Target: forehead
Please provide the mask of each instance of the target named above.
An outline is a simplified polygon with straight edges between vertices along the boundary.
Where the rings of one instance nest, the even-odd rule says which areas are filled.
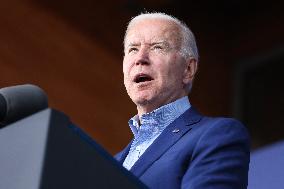
[[[180,40],[180,34],[179,36],[180,31],[179,26],[174,22],[169,20],[163,19],[143,19],[145,20],[140,20],[136,21],[129,26],[125,39],[125,43],[126,47],[130,43],[151,43],[159,41],[167,41],[168,43],[172,43],[177,44]]]

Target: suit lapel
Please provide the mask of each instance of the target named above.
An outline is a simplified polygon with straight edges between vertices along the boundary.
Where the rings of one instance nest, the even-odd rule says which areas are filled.
[[[142,175],[156,160],[160,157],[173,145],[186,133],[191,129],[194,124],[200,121],[201,117],[201,115],[196,112],[192,106],[189,110],[188,110],[168,126],[166,128],[161,134],[153,143],[143,154],[139,159],[133,166],[130,171],[135,175],[138,177]],[[124,160],[129,150],[128,148],[128,150],[123,160]]]

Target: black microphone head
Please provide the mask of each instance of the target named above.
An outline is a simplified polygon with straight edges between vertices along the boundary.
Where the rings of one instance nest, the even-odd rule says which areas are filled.
[[[5,118],[7,110],[7,104],[5,99],[0,93],[0,120],[3,120]]]
[[[24,84],[26,85],[19,85],[8,87],[7,87],[0,89],[0,127],[4,127],[3,126],[16,121],[30,115],[35,113],[48,107],[48,99],[45,93],[42,89],[37,86],[29,84]]]

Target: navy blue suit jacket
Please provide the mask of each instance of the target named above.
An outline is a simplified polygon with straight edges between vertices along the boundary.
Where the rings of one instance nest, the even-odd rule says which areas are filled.
[[[150,188],[155,189],[219,189],[242,189],[247,187],[248,169],[250,153],[249,150],[249,138],[247,130],[241,123],[233,119],[227,118],[212,118],[201,116],[194,108],[190,108],[166,128],[161,134],[144,153],[134,165],[130,171]],[[124,150],[114,157],[122,164],[128,153],[131,142]]]

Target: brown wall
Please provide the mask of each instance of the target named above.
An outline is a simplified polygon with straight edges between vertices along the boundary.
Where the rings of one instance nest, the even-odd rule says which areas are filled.
[[[0,8],[0,22],[1,26],[0,35],[0,66],[1,70],[0,79],[0,87],[28,83],[32,83],[37,85],[44,89],[47,93],[49,98],[50,106],[66,113],[77,124],[84,129],[111,152],[118,151],[122,145],[126,144],[130,138],[130,133],[126,125],[129,116],[135,110],[128,99],[122,83],[121,64],[121,60],[115,57],[110,53],[98,45],[94,40],[90,40],[81,33],[64,22],[63,20],[39,7],[32,4],[27,1],[18,1],[14,0],[3,3]]]
[[[134,14],[130,12],[122,13],[125,9],[119,5],[124,1],[113,1],[114,6],[108,6],[109,2],[101,2],[97,4],[87,0],[83,1],[59,1],[11,0],[2,2],[0,8],[0,88],[7,86],[26,83],[33,83],[44,89],[48,94],[50,106],[67,114],[73,122],[82,128],[113,154],[121,149],[132,137],[127,124],[128,119],[135,114],[135,107],[129,99],[124,89],[122,78],[122,42],[124,26]],[[283,29],[275,20],[273,16],[264,15],[263,17],[242,17],[233,19],[231,24],[220,23],[216,26],[200,14],[190,21],[186,20],[196,34],[201,57],[200,68],[190,97],[192,104],[202,112],[208,115],[232,115],[231,108],[233,96],[232,84],[234,63],[241,59],[256,55],[283,44]],[[94,12],[90,7],[94,6]]]

